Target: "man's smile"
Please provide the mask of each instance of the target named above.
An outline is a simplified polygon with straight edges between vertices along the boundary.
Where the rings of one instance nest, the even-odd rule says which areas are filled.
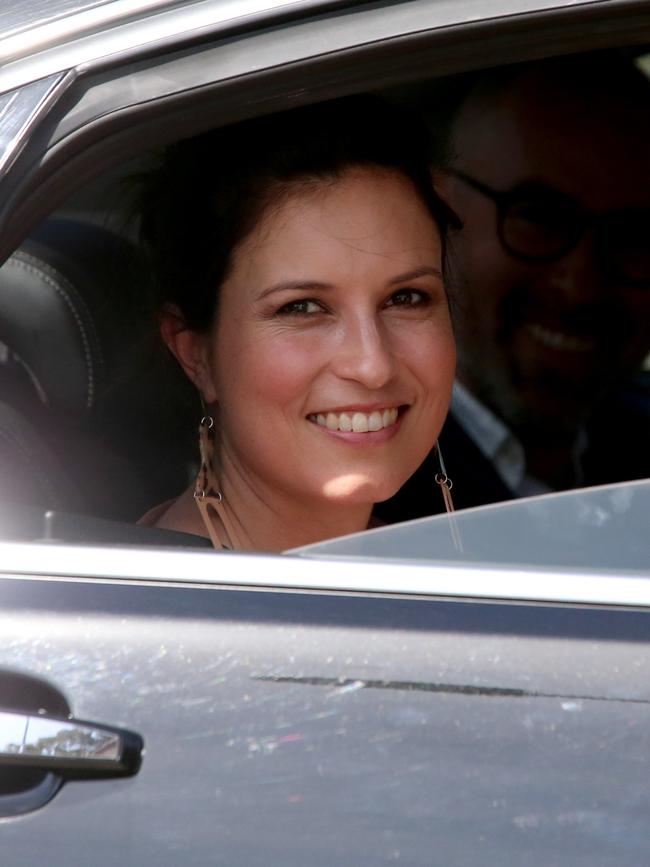
[[[568,333],[564,330],[548,327],[539,323],[533,322],[526,325],[526,330],[533,340],[544,348],[569,353],[588,353],[594,351],[598,342],[593,338],[589,338]]]

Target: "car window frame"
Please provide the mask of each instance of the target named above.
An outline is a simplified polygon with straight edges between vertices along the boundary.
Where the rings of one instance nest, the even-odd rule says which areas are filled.
[[[222,588],[238,588],[265,592],[276,591],[343,594],[510,603],[604,607],[643,610],[650,608],[650,576],[627,575],[614,570],[597,573],[584,570],[481,566],[460,562],[456,564],[428,562],[365,559],[330,555],[307,556],[253,552],[218,552],[201,549],[179,549],[109,545],[76,545],[57,542],[0,542],[0,576],[101,581]]]

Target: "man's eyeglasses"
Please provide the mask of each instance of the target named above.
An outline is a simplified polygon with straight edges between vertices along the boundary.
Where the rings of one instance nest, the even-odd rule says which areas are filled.
[[[528,182],[507,191],[496,190],[462,172],[451,170],[451,174],[495,203],[497,207],[497,230],[500,241],[507,253],[517,260],[540,263],[556,261],[574,249],[587,229],[593,228],[596,254],[603,269],[612,277],[633,288],[650,289],[650,208],[638,208],[612,211],[601,214],[594,214],[587,211],[574,199],[540,183]]]

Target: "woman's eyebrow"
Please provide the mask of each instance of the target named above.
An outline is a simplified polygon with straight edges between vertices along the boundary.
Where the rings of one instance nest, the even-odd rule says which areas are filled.
[[[260,300],[276,292],[289,291],[303,291],[328,290],[333,288],[332,284],[325,283],[311,280],[295,280],[291,281],[283,281],[266,288],[259,294],[258,299]]]
[[[334,288],[332,284],[311,280],[291,280],[276,283],[260,292],[258,296],[258,300],[262,300],[272,294],[285,291],[298,291],[302,292],[317,291],[326,291]],[[421,266],[392,278],[388,281],[388,285],[392,285],[416,279],[425,276],[432,276],[442,280],[442,272],[438,269],[428,266]]]
[[[442,280],[443,276],[441,270],[430,266],[421,266],[419,267],[404,273],[390,279],[389,285],[405,282],[425,276],[432,276]]]

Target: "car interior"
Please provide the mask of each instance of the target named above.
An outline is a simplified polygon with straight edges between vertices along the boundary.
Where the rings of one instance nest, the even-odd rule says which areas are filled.
[[[110,541],[116,539],[162,544],[174,542],[174,534],[134,525],[138,517],[155,502],[172,495],[186,484],[194,462],[187,433],[170,412],[168,384],[178,380],[177,418],[184,418],[182,383],[156,342],[155,317],[147,290],[144,263],[131,239],[93,221],[94,213],[54,216],[45,220],[8,260],[0,272],[1,317],[3,322],[1,375],[3,400],[0,404],[0,473],[3,479],[3,502],[12,504],[3,523],[17,538]]]
[[[30,233],[0,269],[0,460],[2,531],[4,539],[109,542],[161,545],[203,545],[203,539],[137,525],[136,521],[149,507],[174,496],[188,484],[197,470],[195,428],[201,412],[198,401],[157,338],[154,296],[129,210],[128,180],[148,154],[142,154],[85,185]],[[463,75],[387,88],[381,94],[419,107],[438,100],[443,112],[463,83]],[[646,396],[649,373],[642,374]],[[636,46],[633,53],[641,57],[646,51]]]

